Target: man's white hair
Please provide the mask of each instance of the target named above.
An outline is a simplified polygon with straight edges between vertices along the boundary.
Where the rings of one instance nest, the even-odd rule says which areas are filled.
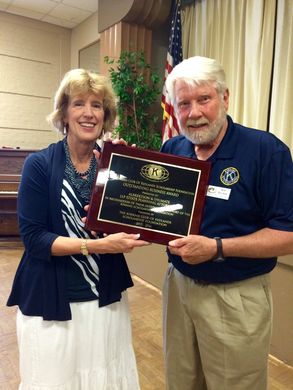
[[[218,93],[223,93],[226,89],[226,79],[224,70],[220,63],[213,59],[205,57],[198,56],[194,56],[184,60],[173,68],[173,69],[166,79],[166,88],[170,97],[171,101],[174,105],[175,101],[174,88],[175,84],[178,79],[186,81],[189,85],[198,85],[202,84],[206,82],[214,82]]]

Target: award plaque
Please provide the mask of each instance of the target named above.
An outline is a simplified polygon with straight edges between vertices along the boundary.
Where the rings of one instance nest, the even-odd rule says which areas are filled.
[[[141,239],[151,242],[166,245],[170,240],[186,236],[190,234],[198,234],[207,190],[210,168],[210,163],[153,151],[106,142],[100,159],[87,217],[86,228],[97,232],[114,233],[120,232],[133,233],[140,233]]]

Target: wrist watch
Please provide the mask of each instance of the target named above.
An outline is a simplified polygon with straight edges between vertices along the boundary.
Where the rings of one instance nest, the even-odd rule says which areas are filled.
[[[214,262],[221,262],[225,261],[225,258],[223,252],[222,239],[219,237],[214,237],[215,241],[216,239],[217,251],[216,255],[213,259]]]
[[[83,239],[81,245],[80,249],[82,254],[82,255],[86,256],[90,255],[89,254],[87,246],[87,239]]]

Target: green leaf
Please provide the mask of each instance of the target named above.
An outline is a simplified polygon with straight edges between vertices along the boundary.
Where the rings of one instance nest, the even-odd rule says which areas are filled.
[[[109,76],[118,99],[117,110],[119,123],[115,131],[130,144],[134,143],[143,148],[158,150],[161,145],[161,134],[155,128],[158,118],[151,113],[151,105],[155,103],[160,92],[158,86],[160,79],[158,75],[152,68],[150,64],[146,63],[144,52],[133,52],[123,51],[118,59],[114,60],[106,56],[103,60],[108,64],[115,64],[116,68],[111,67],[109,70]]]

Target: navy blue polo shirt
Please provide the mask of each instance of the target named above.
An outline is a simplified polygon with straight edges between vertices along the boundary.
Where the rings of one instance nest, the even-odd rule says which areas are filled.
[[[200,230],[200,234],[209,237],[217,237],[228,238],[246,235],[267,227],[273,229],[288,231],[293,231],[293,168],[292,159],[289,148],[272,134],[259,130],[252,129],[236,124],[228,116],[228,129],[221,143],[209,160],[212,164],[208,193],[215,192],[214,196],[207,196]],[[228,257],[225,262],[218,263],[210,261],[196,265],[186,264],[180,257],[168,253],[169,259],[180,272],[192,278],[218,283],[225,283],[245,279],[270,272],[276,265],[276,257],[255,260],[250,258],[234,257]],[[162,147],[162,152],[196,159],[194,145],[183,136],[177,136],[167,141]]]

